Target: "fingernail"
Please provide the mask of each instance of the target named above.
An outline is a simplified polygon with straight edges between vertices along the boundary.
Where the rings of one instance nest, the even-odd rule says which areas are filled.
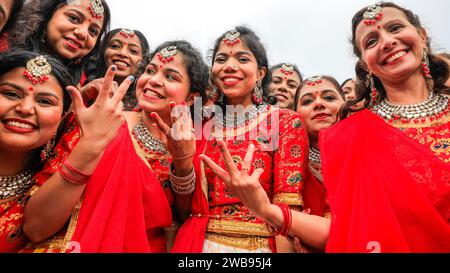
[[[151,118],[154,119],[156,118],[156,113],[152,112],[150,115]]]
[[[134,76],[130,75],[129,78],[130,81],[133,82],[135,78]]]
[[[112,71],[116,71],[117,67],[114,65],[112,65],[111,68]]]
[[[186,102],[184,101],[180,103],[182,104],[180,105],[186,106]]]
[[[176,104],[175,102],[171,102],[170,105],[171,108],[173,108],[177,105]]]

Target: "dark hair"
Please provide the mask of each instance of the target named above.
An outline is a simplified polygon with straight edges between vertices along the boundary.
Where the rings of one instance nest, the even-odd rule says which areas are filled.
[[[356,30],[358,26],[363,20],[364,13],[368,10],[366,6],[355,14],[352,20],[352,37],[351,41],[353,46],[353,52],[359,59],[355,67],[356,77],[355,87],[357,96],[356,98],[342,108],[340,115],[341,119],[346,118],[350,110],[351,106],[355,105],[359,102],[365,99],[364,107],[368,107],[371,99],[370,94],[371,90],[366,84],[366,80],[369,73],[362,62],[361,56],[361,52],[356,43]],[[429,60],[432,79],[428,84],[433,87],[435,93],[444,93],[449,94],[449,89],[444,85],[449,75],[449,66],[445,62],[435,55],[431,53],[430,38],[427,39],[427,47],[430,49],[427,55]],[[389,7],[397,9],[403,12],[409,22],[419,30],[423,28],[418,16],[410,10],[399,6],[391,2],[382,2],[378,4],[382,7]],[[386,97],[386,92],[382,83],[375,75],[372,75],[374,80],[374,84],[379,93],[378,102]]]
[[[354,80],[352,79],[354,78],[349,78],[345,80],[341,83],[341,87],[343,88],[347,82]]]
[[[96,55],[90,58],[89,62],[86,66],[87,82],[93,81],[95,79],[99,78],[103,78],[108,68],[106,64],[105,53],[109,46],[111,39],[118,33],[123,29],[121,28],[117,28],[110,31],[105,35],[100,44],[99,50],[98,50]],[[135,93],[135,86],[136,82],[135,80],[127,91],[122,101],[124,102],[124,110],[127,111],[131,110],[135,107],[137,103]],[[150,47],[148,41],[144,35],[144,34],[137,30],[132,30],[137,36],[140,42],[142,50],[142,59],[141,64],[149,53]],[[140,64],[138,66],[136,72],[133,76],[137,79],[139,77],[141,70]]]
[[[7,22],[3,28],[0,32],[1,33],[9,32],[10,30],[14,25],[18,17],[19,13],[22,8],[24,4],[25,0],[13,0],[13,3],[11,9],[10,15],[7,21]]]
[[[38,57],[40,54],[33,52],[21,50],[13,50],[0,55],[0,76],[18,67],[26,67],[27,62],[31,59]],[[70,85],[71,79],[70,73],[68,72],[66,67],[58,60],[50,56],[45,55],[47,62],[51,65],[52,69],[51,74],[56,78],[62,89],[63,93],[63,113],[67,113],[71,104],[71,98],[65,88]],[[40,157],[40,152],[43,147],[40,147],[31,153],[31,155],[28,159],[29,168],[34,170],[39,169],[42,165]],[[64,126],[59,126],[57,132],[56,131],[55,144],[59,140],[63,132]]]
[[[258,69],[266,68],[266,74],[262,81],[263,96],[263,100],[267,102],[268,100],[268,87],[271,81],[271,72],[269,68],[268,60],[265,48],[264,47],[259,38],[254,31],[249,28],[245,26],[237,26],[233,29],[240,33],[240,39],[245,46],[250,49],[257,61]],[[216,41],[210,57],[213,66],[214,62],[214,58],[225,36],[229,31],[227,31],[220,36]],[[222,107],[226,105],[226,98],[224,98]]]
[[[47,26],[53,15],[58,9],[67,4],[67,0],[32,0],[22,9],[16,26],[11,33],[10,44],[19,47],[38,52],[44,52],[49,53],[46,45],[45,38]],[[60,59],[69,69],[73,76],[74,82],[71,84],[78,84],[81,78],[82,72],[86,64],[91,57],[95,55],[99,48],[102,37],[109,29],[111,16],[109,8],[105,0],[101,0],[104,8],[104,21],[95,46],[87,55],[82,57],[81,60],[68,60],[64,59],[59,56],[53,56]]]
[[[300,72],[298,68],[295,64],[287,63],[280,63],[275,65],[270,68],[271,73],[272,75],[274,70],[281,68],[284,64],[288,64],[292,66],[293,66],[295,73],[299,76],[300,82],[299,86],[298,86],[294,96],[299,92],[300,85],[303,80],[303,76]],[[269,94],[268,99],[268,103],[272,105],[273,105],[277,104],[278,100],[276,97]],[[272,77],[271,80],[273,80]]]
[[[336,90],[343,99],[344,101],[346,100],[344,92],[341,86],[337,80],[333,77],[325,75],[322,75],[320,76],[322,80],[326,80],[333,84],[333,85],[336,89]],[[297,106],[300,99],[300,95],[301,91],[306,84],[307,86],[308,80],[311,78],[307,78],[301,83],[295,96],[294,105],[294,110],[297,111]]]
[[[190,81],[190,92],[198,92],[202,98],[204,103],[206,100],[206,90],[208,86],[209,74],[208,67],[204,61],[200,52],[196,49],[188,42],[184,40],[176,40],[174,41],[167,41],[160,45],[151,53],[142,67],[144,70],[148,63],[153,59],[155,55],[163,49],[170,46],[176,46],[178,52],[182,54],[185,68],[188,74]]]

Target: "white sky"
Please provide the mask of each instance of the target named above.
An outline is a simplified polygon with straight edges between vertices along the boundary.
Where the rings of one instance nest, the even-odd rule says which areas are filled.
[[[375,2],[363,0],[201,0],[107,0],[112,13],[112,28],[123,28],[137,29],[144,33],[153,49],[162,42],[169,40],[186,39],[202,52],[205,57],[219,35],[239,24],[244,24],[250,27],[259,35],[267,50],[270,65],[282,62],[291,62],[298,66],[303,75],[307,77],[318,74],[326,74],[336,77],[340,82],[353,76],[355,59],[349,39],[351,35],[351,18],[359,9]],[[395,3],[410,9],[418,15],[432,39],[433,50],[450,52],[450,0],[396,0]]]

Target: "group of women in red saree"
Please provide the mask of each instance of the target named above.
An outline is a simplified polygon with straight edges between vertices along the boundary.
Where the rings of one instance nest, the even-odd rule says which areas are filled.
[[[284,63],[269,68],[266,50],[256,33],[248,27],[238,26],[216,38],[209,68],[197,50],[185,40],[166,41],[151,52],[144,34],[136,30],[118,29],[108,32],[111,15],[106,0],[30,0],[19,14],[23,0],[1,2],[7,14],[20,19],[3,30],[0,63],[0,252],[193,252],[197,253],[238,252],[266,253],[303,252],[450,252],[450,140],[449,67],[443,58],[432,53],[429,36],[414,13],[393,3],[383,2],[363,8],[354,15],[352,22],[352,40],[354,52],[358,59],[355,78],[341,86],[333,77],[322,75],[304,78],[295,65]]]

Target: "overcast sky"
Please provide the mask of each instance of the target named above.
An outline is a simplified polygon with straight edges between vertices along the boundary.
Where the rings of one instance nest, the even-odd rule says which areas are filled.
[[[290,62],[296,64],[305,77],[320,74],[327,74],[335,77],[340,81],[353,76],[355,59],[349,41],[351,34],[351,18],[359,9],[375,2],[363,0],[201,0],[107,0],[112,13],[112,28],[124,28],[137,29],[144,33],[153,49],[162,42],[169,40],[186,39],[199,49],[206,58],[209,49],[211,49],[216,38],[221,34],[239,24],[244,24],[252,28],[259,35],[267,50],[270,65],[282,62]],[[434,51],[450,51],[450,0],[399,0],[394,2],[410,9],[418,15],[432,39]]]

